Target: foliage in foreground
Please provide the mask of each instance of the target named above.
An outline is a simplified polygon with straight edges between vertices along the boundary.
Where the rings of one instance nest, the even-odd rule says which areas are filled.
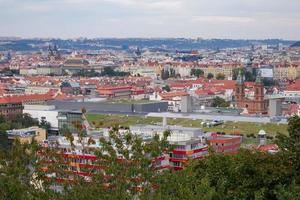
[[[99,165],[106,161],[106,172],[100,170],[92,183],[87,183],[80,179],[70,188],[67,184],[62,192],[55,192],[50,189],[51,185],[44,182],[42,190],[38,188],[42,184],[38,180],[43,177],[44,173],[37,173],[32,169],[40,168],[36,153],[40,147],[35,144],[23,145],[17,144],[8,152],[1,152],[0,175],[0,199],[133,199],[137,197],[141,199],[202,199],[206,200],[241,199],[270,199],[274,200],[299,199],[300,185],[300,117],[294,117],[289,120],[289,136],[281,135],[276,139],[281,151],[274,155],[266,153],[247,150],[241,150],[237,155],[228,155],[212,154],[204,159],[194,161],[182,171],[176,172],[169,170],[159,173],[149,169],[150,160],[145,157],[146,154],[153,153],[152,157],[158,156],[166,147],[166,141],[157,139],[149,145],[143,145],[140,139],[128,134],[124,137],[119,134],[117,130],[111,131],[110,140],[102,140],[103,150],[94,153],[102,159]],[[130,190],[137,184],[134,180],[144,180],[144,191]],[[118,153],[124,156],[131,162],[120,163],[117,158]],[[115,187],[98,187],[108,181]],[[132,146],[134,155],[129,153],[127,146]],[[103,175],[110,175],[111,179],[104,179]],[[132,162],[137,159],[140,162]],[[134,176],[138,179],[130,179]],[[113,144],[116,149],[112,148]]]

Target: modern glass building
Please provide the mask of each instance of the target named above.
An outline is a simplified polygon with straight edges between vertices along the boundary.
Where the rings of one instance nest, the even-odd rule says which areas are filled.
[[[85,129],[83,126],[83,121],[82,112],[70,111],[59,111],[58,116],[58,128],[60,132],[65,129],[67,129],[72,133],[78,133],[80,130],[81,128],[85,133]]]

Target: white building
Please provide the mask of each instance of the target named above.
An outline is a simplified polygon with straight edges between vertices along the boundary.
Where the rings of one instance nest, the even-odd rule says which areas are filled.
[[[43,119],[51,124],[52,129],[58,129],[58,120],[57,115],[58,117],[58,110],[55,110],[55,106],[53,105],[35,105],[25,104],[24,106],[23,113],[27,113],[31,115],[32,117],[37,119],[40,121]]]
[[[168,141],[171,142],[178,142],[187,141],[195,139],[199,139],[203,140],[205,135],[202,130],[203,129],[197,128],[193,128],[177,126],[164,125],[160,126],[156,125],[132,125],[134,126],[130,126],[130,131],[134,134],[138,135],[142,135],[145,138],[152,138],[157,134],[161,137],[163,137],[164,131],[169,130],[171,131],[171,135],[168,137]]]

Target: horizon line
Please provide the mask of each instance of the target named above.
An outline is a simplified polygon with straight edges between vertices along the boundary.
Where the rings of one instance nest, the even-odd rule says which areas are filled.
[[[259,40],[257,41],[268,40],[273,40],[292,41],[300,41],[300,39],[296,39],[278,38],[259,38],[261,39],[253,38],[220,38],[214,37],[210,38],[196,37],[151,37],[87,37],[83,36],[73,37],[43,37],[45,36],[39,37],[29,37],[9,36],[0,36],[0,39],[10,38],[15,39],[21,39],[19,40],[26,39],[38,39],[51,40],[55,39],[66,40],[71,40],[86,39],[90,40],[101,39],[181,39],[200,40],[247,40],[252,41]]]

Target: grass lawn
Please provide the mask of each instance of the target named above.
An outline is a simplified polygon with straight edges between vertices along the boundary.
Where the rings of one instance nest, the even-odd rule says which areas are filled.
[[[264,124],[248,122],[226,122],[225,124],[214,127],[202,127],[201,120],[181,119],[177,118],[177,119],[168,118],[168,125],[175,125],[187,127],[196,127],[203,128],[204,131],[217,132],[224,132],[228,134],[235,133],[239,133],[244,135],[253,134],[257,134],[261,129],[265,130],[268,135],[276,135],[279,131],[279,133],[288,134],[287,129],[287,125],[283,124],[277,125],[279,124],[268,123]],[[158,117],[147,117],[133,116],[119,115],[97,114],[91,114],[87,113],[86,116],[91,125],[95,127],[95,128],[99,128],[110,127],[115,125],[128,126],[136,124],[158,124],[162,122],[162,118]]]

